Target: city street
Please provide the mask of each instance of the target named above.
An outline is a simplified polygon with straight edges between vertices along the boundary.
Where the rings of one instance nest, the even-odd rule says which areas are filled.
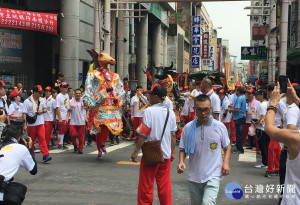
[[[85,204],[89,205],[96,204],[117,204],[131,205],[136,204],[138,178],[139,172],[139,166],[130,162],[130,156],[134,148],[134,142],[121,141],[119,145],[111,146],[107,142],[107,148],[108,154],[104,155],[102,159],[97,160],[96,144],[85,147],[82,155],[74,153],[71,145],[69,150],[59,150],[55,149],[50,151],[53,160],[47,164],[43,164],[40,153],[36,154],[38,166],[38,175],[32,176],[21,167],[14,181],[24,183],[28,188],[24,205],[36,205],[41,204],[46,205],[71,204],[78,205]],[[276,187],[279,180],[278,175],[271,178],[264,177],[265,170],[254,168],[254,165],[261,163],[260,155],[256,156],[255,152],[251,151],[246,151],[243,155],[232,154],[230,162],[231,173],[221,183],[220,191],[218,196],[217,203],[222,205],[229,204],[257,204],[266,205],[277,204],[278,199],[269,199],[277,196]],[[190,204],[189,194],[187,186],[186,174],[177,174],[176,169],[178,162],[178,144],[176,150],[176,158],[172,165],[172,171],[171,176],[172,180],[173,204],[178,205]],[[226,185],[230,182],[237,182],[245,193],[244,186],[253,187],[251,195],[249,188],[240,200],[226,198],[224,191]],[[272,194],[267,192],[265,187],[273,184],[275,188]],[[155,190],[154,204],[159,204],[157,194]],[[255,189],[256,185],[263,186],[264,190]]]

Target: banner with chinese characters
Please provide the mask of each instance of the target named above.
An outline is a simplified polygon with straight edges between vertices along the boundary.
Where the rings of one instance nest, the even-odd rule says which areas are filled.
[[[4,8],[0,8],[0,27],[7,27],[23,29],[49,33],[52,34],[56,35],[57,33],[57,14],[43,13],[36,12],[32,12],[20,10],[10,9]]]
[[[209,32],[205,32],[204,34],[203,32],[202,41],[202,59],[208,59],[209,57]]]
[[[0,29],[0,64],[3,63],[22,63],[23,51],[23,36],[21,31],[14,31],[2,29]]]
[[[269,31],[269,27],[267,26],[253,26],[252,29],[252,40],[264,40],[265,36],[268,35]]]

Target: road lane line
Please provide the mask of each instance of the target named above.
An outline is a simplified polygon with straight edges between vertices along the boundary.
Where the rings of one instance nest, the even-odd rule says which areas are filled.
[[[66,147],[69,149],[61,149],[49,150],[50,155],[51,154],[55,154],[60,153],[71,150],[73,151],[73,145],[67,145]]]
[[[258,161],[256,159],[256,152],[254,151],[249,150],[245,149],[244,154],[239,154],[239,160],[237,161],[246,162],[254,162]]]
[[[133,145],[133,143],[131,142],[123,142],[118,145],[110,146],[111,147],[106,147],[106,149],[108,153],[116,150],[124,148],[128,146]],[[95,151],[88,154],[97,155],[98,153],[98,151]]]

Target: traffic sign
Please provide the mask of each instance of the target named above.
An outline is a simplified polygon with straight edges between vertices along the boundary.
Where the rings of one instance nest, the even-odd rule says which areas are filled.
[[[200,47],[194,46],[192,48],[192,55],[200,55]]]
[[[195,68],[199,68],[200,64],[200,57],[192,57],[192,67]]]
[[[193,16],[193,24],[200,24],[201,22],[201,16]]]

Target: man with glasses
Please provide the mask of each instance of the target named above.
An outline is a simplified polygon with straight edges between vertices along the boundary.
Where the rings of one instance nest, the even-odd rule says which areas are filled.
[[[216,204],[216,199],[218,194],[220,183],[222,176],[228,175],[230,171],[229,162],[231,148],[227,130],[224,124],[210,116],[212,107],[210,98],[206,94],[201,94],[195,98],[194,108],[197,117],[192,121],[185,125],[183,129],[180,144],[179,163],[177,169],[178,174],[185,172],[186,166],[184,162],[187,155],[189,155],[188,184],[189,190],[191,197],[191,205],[206,204]],[[224,149],[224,160],[222,157],[222,149]]]
[[[66,122],[67,117],[67,113],[70,108],[69,101],[69,96],[67,92],[68,90],[68,83],[64,82],[63,81],[60,85],[60,88],[61,92],[57,95],[56,100],[56,118],[58,121],[58,148],[61,149],[67,149],[67,147],[63,145],[64,137],[65,134],[68,129],[69,125],[67,121]]]

